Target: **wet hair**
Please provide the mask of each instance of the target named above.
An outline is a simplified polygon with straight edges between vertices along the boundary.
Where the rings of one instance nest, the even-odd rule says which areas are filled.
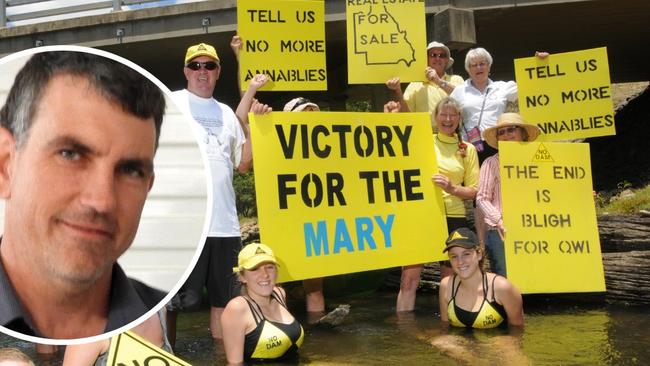
[[[457,112],[459,116],[459,122],[456,128],[455,132],[457,136],[459,147],[459,149],[461,144],[462,146],[463,141],[461,137],[460,128],[463,122],[462,114],[462,110],[460,104],[453,99],[449,97],[445,97],[439,101],[435,108],[434,113],[434,118],[437,118],[438,113],[443,107],[448,106],[454,108]],[[466,151],[465,150],[461,151],[461,156],[465,157]]]
[[[154,119],[156,137],[154,145],[157,149],[165,107],[165,99],[161,90],[152,82],[138,72],[123,64],[102,56],[76,51],[55,51],[38,53],[31,57],[17,75],[11,88],[6,101],[0,112],[0,125],[10,131],[19,147],[26,141],[44,91],[53,77],[60,75],[66,75],[83,77],[99,92],[106,98],[122,107],[124,111],[141,119]]]
[[[468,73],[470,69],[470,65],[473,61],[482,60],[486,60],[488,64],[488,68],[491,68],[493,61],[493,59],[489,52],[483,48],[473,48],[475,49],[470,49],[466,55],[465,62],[465,68]]]
[[[25,363],[30,366],[34,366],[34,363],[29,356],[28,356],[20,350],[16,348],[0,348],[0,362],[7,361],[20,361]]]

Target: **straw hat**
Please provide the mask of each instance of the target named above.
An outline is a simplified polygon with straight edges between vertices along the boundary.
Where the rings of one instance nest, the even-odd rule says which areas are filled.
[[[527,141],[534,141],[542,131],[535,125],[526,123],[518,113],[503,113],[497,120],[496,125],[487,129],[483,133],[483,138],[490,146],[496,149],[498,148],[497,130],[503,127],[516,126],[523,128],[527,132],[528,136]]]

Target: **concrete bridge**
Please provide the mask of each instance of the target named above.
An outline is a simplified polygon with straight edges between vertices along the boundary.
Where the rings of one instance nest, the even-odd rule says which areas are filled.
[[[1,23],[7,26],[0,29],[0,56],[39,45],[75,44],[100,48],[128,58],[149,70],[173,90],[183,88],[182,62],[186,46],[200,42],[216,45],[222,59],[223,71],[215,96],[234,106],[238,97],[235,78],[236,64],[228,44],[236,29],[236,1],[164,0],[68,0],[64,1],[4,0],[0,5]],[[608,47],[612,82],[649,81],[650,38],[647,28],[650,23],[650,4],[645,0],[426,0],[428,38],[443,41],[449,45],[457,62],[453,72],[467,78],[462,62],[468,47],[481,46],[489,50],[495,58],[492,73],[493,80],[509,80],[514,78],[512,59],[533,55],[536,50],[546,50],[553,53],[604,46]],[[301,94],[335,110],[343,110],[346,100],[371,100],[376,109],[389,97],[384,86],[347,86],[345,0],[326,0],[327,63],[329,83],[327,92],[310,92]],[[296,93],[262,93],[261,98],[277,109]],[[25,10],[29,4],[36,5],[35,10]]]

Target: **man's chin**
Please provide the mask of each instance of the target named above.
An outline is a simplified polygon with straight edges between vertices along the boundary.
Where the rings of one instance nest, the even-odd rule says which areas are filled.
[[[72,264],[68,264],[62,268],[53,268],[51,271],[53,279],[65,286],[74,289],[81,290],[95,286],[100,279],[106,274],[106,271],[110,271],[111,265],[107,268],[99,266],[91,266],[86,263],[76,266]]]

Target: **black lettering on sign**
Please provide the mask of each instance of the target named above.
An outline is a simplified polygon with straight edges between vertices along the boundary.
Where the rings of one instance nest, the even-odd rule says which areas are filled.
[[[540,78],[548,78],[562,76],[566,75],[566,72],[561,71],[559,63],[554,65],[549,65],[534,67],[525,68],[525,70],[528,74],[529,79]]]
[[[269,23],[286,23],[286,20],[282,18],[281,10],[260,10],[248,9],[247,11],[250,16],[250,22]]]
[[[508,178],[525,179],[539,179],[538,170],[538,165],[526,165],[522,166],[508,165],[503,166],[505,167]]]
[[[267,41],[263,40],[246,40],[245,43],[245,51],[248,52],[267,52],[269,48],[269,45]]]
[[[548,246],[548,242],[544,240],[531,240],[533,241],[525,240],[527,241],[519,240],[514,240],[514,250],[515,254],[549,254]]]
[[[302,11],[296,10],[296,20],[300,23],[314,23],[315,21],[315,12],[313,11]]]
[[[576,61],[576,70],[581,73],[588,71],[595,71],[598,69],[597,65],[597,61],[594,59],[588,59],[590,60]]]
[[[528,108],[548,105],[548,104],[550,100],[547,94],[540,94],[540,95],[534,96],[526,96],[526,105]]]
[[[537,190],[536,193],[537,202],[539,203],[543,202],[545,203],[549,203],[550,201],[550,190],[546,189],[541,189],[543,190]]]

